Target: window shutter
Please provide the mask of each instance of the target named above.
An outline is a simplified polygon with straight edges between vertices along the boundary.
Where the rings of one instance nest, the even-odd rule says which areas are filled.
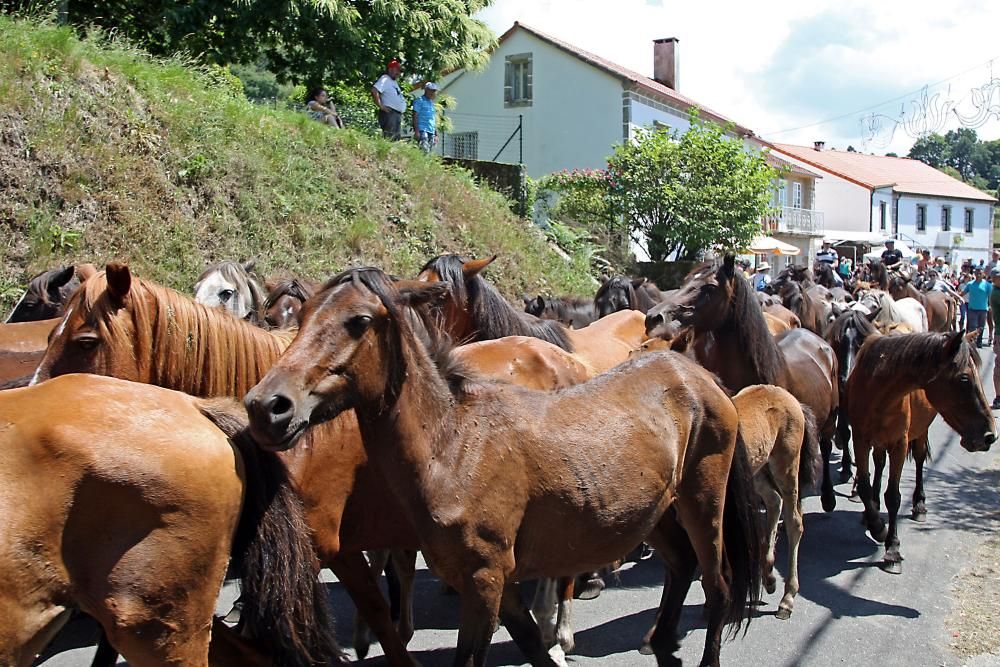
[[[525,100],[530,101],[533,99],[532,90],[532,65],[533,59],[530,58],[525,62],[524,67],[525,76],[523,96]]]
[[[505,62],[504,94],[504,100],[505,104],[509,104],[513,102],[513,85],[514,67],[512,62],[508,59]]]

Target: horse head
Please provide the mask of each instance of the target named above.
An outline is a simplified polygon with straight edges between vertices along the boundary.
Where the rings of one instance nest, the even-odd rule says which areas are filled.
[[[962,332],[945,334],[916,334],[927,337],[937,345],[940,351],[935,355],[936,367],[921,369],[932,377],[924,389],[928,399],[952,429],[960,435],[962,447],[970,451],[988,451],[996,438],[995,422],[981,382],[977,362],[978,352]]]
[[[594,306],[599,318],[621,310],[637,309],[637,298],[636,289],[645,282],[645,278],[635,279],[622,275],[616,275],[605,280],[596,293],[594,299]]]
[[[28,287],[8,317],[6,323],[37,321],[54,318],[63,314],[66,301],[78,287],[87,274],[81,270],[82,277],[78,274],[75,266],[68,266],[49,270],[32,277]]]
[[[207,306],[224,308],[240,319],[257,318],[262,319],[261,310],[265,300],[264,292],[252,274],[255,267],[255,261],[242,263],[231,261],[223,261],[206,269],[194,284],[195,300]]]
[[[271,289],[263,305],[264,322],[270,327],[281,329],[294,328],[298,323],[298,316],[302,306],[313,293],[313,286],[303,281],[294,278],[279,280]]]
[[[679,289],[667,295],[664,301],[649,310],[646,319],[646,335],[661,337],[674,334],[681,329],[692,327],[698,334],[713,330],[729,317],[737,281],[743,279],[735,273],[735,257],[727,254],[722,265],[717,268],[708,262],[693,269],[686,277]],[[759,310],[755,297],[750,293],[753,306]]]

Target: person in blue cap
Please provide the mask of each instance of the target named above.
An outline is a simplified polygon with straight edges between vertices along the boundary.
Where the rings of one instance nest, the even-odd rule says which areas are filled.
[[[433,149],[437,140],[436,122],[437,118],[437,111],[435,102],[438,86],[433,82],[428,82],[423,87],[424,93],[414,99],[412,106],[412,121],[415,139],[422,150],[426,153],[430,153]]]

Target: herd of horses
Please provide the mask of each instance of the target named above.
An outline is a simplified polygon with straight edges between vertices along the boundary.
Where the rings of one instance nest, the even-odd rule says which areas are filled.
[[[94,665],[113,665],[119,653],[134,665],[320,665],[347,661],[335,639],[319,568],[332,569],[357,606],[355,650],[366,656],[373,633],[392,665],[410,665],[414,572],[418,549],[434,573],[460,595],[457,665],[483,665],[499,618],[532,665],[560,664],[573,646],[571,607],[578,584],[603,586],[600,572],[645,541],[665,562],[664,590],[654,625],[635,645],[662,664],[677,666],[682,605],[699,570],[708,625],[701,665],[718,665],[723,633],[747,625],[765,591],[775,592],[775,547],[782,518],[790,562],[776,616],[790,619],[799,588],[797,561],[803,530],[801,498],[818,481],[824,510],[835,508],[831,464],[834,443],[843,450],[841,479],[854,476],[871,537],[885,544],[884,570],[900,573],[899,480],[908,454],[918,466],[912,516],[926,516],[922,471],[930,423],[939,413],[970,452],[990,449],[997,432],[978,374],[979,352],[954,326],[954,307],[932,295],[905,296],[881,266],[873,267],[872,283],[841,290],[805,268],[783,271],[767,293],[755,293],[730,256],[692,270],[678,290],[662,291],[650,282],[619,275],[604,281],[593,299],[526,297],[520,312],[482,275],[494,259],[443,255],[430,260],[414,279],[400,279],[373,267],[348,270],[321,284],[287,278],[259,286],[251,265],[223,262],[198,278],[195,299],[134,275],[127,265],[63,267],[35,277],[0,332],[0,504],[7,519],[0,542],[0,664],[30,665],[73,613],[88,613],[104,630]],[[241,598],[226,624],[212,615],[226,573],[240,580]],[[377,582],[389,560],[399,586],[391,610]],[[535,578],[540,582],[530,609],[517,583]],[[887,459],[886,524],[878,496]]]

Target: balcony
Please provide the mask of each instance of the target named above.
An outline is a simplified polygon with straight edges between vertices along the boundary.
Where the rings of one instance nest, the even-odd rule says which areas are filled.
[[[824,216],[823,212],[806,209],[790,207],[780,207],[774,212],[764,216],[762,220],[762,226],[767,234],[780,233],[814,236],[822,236],[824,232]]]

